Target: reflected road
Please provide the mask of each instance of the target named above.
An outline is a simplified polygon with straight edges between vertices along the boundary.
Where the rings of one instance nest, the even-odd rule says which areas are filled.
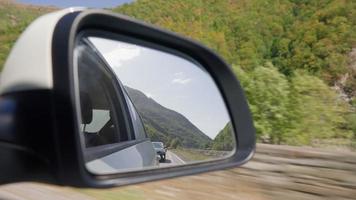
[[[164,167],[176,165],[180,165],[185,164],[184,160],[179,157],[179,156],[172,152],[168,150],[166,153],[166,160],[164,162],[160,162],[159,165],[160,167]]]

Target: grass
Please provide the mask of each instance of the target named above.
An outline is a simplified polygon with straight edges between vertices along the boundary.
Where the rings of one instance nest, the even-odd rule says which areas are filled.
[[[24,5],[18,4],[14,2],[0,0],[0,71],[2,69],[6,59],[12,47],[16,40],[26,27],[36,18],[41,15],[55,10],[55,8]]]
[[[175,153],[178,156],[185,161],[199,161],[211,159],[214,158],[211,156],[202,154],[202,153],[191,149],[187,149],[180,148],[176,149],[171,149],[171,151]]]

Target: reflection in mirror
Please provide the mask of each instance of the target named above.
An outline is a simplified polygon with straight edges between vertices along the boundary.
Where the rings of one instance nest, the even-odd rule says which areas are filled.
[[[77,43],[75,54],[77,68],[81,115],[81,130],[84,146],[83,150],[87,169],[95,174],[105,174],[159,167],[167,167],[224,158],[232,154],[235,148],[235,138],[227,109],[218,89],[210,75],[198,64],[188,59],[164,51],[110,39],[95,37],[83,37]]]

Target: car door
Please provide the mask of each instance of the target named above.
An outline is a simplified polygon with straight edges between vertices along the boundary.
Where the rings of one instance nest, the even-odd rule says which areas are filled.
[[[110,68],[101,57],[94,50],[88,41],[81,43],[76,53],[78,57],[83,62],[78,62],[78,82],[80,91],[81,113],[82,122],[80,127],[84,137],[86,152],[85,158],[87,162],[87,166],[89,171],[95,172],[99,171],[108,173],[120,170],[120,169],[149,167],[156,165],[156,159],[155,152],[151,143],[146,134],[140,117],[127,94],[124,90],[120,82]],[[124,118],[123,112],[129,113],[131,117],[125,120],[119,120]],[[119,123],[119,121],[126,121],[126,123]],[[125,106],[115,106],[120,104]],[[131,159],[122,159],[127,157]]]

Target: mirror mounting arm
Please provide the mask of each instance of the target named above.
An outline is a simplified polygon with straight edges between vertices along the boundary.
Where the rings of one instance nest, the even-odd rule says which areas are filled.
[[[38,180],[36,181],[49,182],[54,178],[49,171],[55,165],[55,153],[52,147],[54,142],[51,133],[53,129],[51,119],[51,105],[50,107],[51,98],[50,91],[46,90],[34,90],[36,91],[16,92],[5,94],[0,100],[0,155],[1,159],[0,172],[0,183],[10,183],[15,181]]]

